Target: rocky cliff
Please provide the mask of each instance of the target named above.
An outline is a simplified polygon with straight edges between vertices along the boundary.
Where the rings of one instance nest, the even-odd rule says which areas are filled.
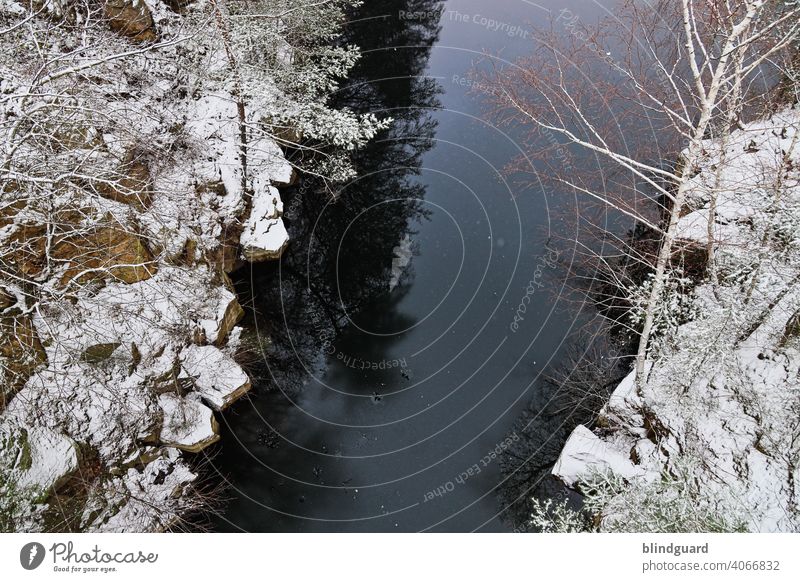
[[[215,415],[248,392],[251,382],[235,359],[243,311],[226,275],[246,262],[277,259],[288,242],[278,188],[293,180],[293,169],[268,131],[248,130],[243,161],[242,127],[258,128],[282,97],[267,78],[257,99],[225,80],[231,66],[221,35],[204,37],[191,31],[210,11],[192,21],[184,4],[153,0],[111,0],[89,4],[96,19],[88,28],[83,14],[69,2],[19,3],[1,0],[4,51],[0,87],[5,149],[0,232],[0,381],[0,530],[150,531],[176,527],[187,513],[203,504],[193,488],[198,476],[188,458],[220,439]],[[78,57],[43,71],[25,65],[33,47],[31,30],[47,49]]]
[[[653,492],[661,508],[667,507],[752,531],[800,531],[800,319],[800,113],[795,107],[748,125],[726,137],[705,142],[702,166],[697,168],[688,204],[678,226],[683,249],[706,250],[710,212],[715,263],[712,277],[696,285],[688,298],[691,306],[667,325],[651,350],[647,381],[637,390],[632,372],[614,391],[594,432],[581,425],[573,431],[552,472],[568,485],[580,490],[593,475],[610,473],[622,486],[603,502],[599,528],[615,531],[667,528],[643,505]]]

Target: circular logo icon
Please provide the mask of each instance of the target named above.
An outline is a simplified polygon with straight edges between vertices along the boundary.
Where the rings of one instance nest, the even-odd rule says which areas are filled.
[[[45,549],[43,545],[37,542],[30,542],[23,546],[20,552],[20,562],[23,568],[27,570],[33,570],[40,566],[45,557]]]

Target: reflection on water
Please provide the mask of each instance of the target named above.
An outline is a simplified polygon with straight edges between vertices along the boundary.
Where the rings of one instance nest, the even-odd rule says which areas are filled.
[[[547,240],[552,235],[554,200],[542,191],[515,192],[502,173],[503,164],[520,152],[513,137],[487,123],[479,102],[469,96],[465,78],[483,48],[526,51],[525,36],[512,36],[448,13],[490,15],[519,23],[543,10],[516,0],[493,6],[473,0],[452,0],[445,5],[429,0],[369,0],[353,14],[348,34],[365,54],[337,99],[339,105],[394,118],[391,128],[354,156],[359,177],[330,193],[322,183],[308,178],[282,193],[292,243],[279,264],[256,265],[237,274],[237,287],[248,309],[248,334],[259,339],[261,351],[251,369],[254,383],[251,399],[237,404],[223,416],[223,446],[212,464],[228,481],[230,502],[213,526],[222,531],[509,531],[497,493],[503,479],[500,460],[514,440],[514,423],[531,398],[538,377],[572,332],[573,319],[554,309],[560,288],[553,282]],[[541,284],[520,317],[519,307],[533,278]]]
[[[324,433],[303,435],[299,442],[287,437],[309,427],[289,426],[304,391],[313,391],[311,379],[329,368],[326,358],[339,365],[325,380],[339,391],[355,388],[354,396],[367,396],[371,406],[381,406],[383,398],[378,387],[413,377],[406,357],[387,358],[395,331],[413,326],[414,317],[395,309],[413,276],[412,219],[424,220],[427,212],[421,204],[427,186],[418,180],[422,155],[432,147],[436,124],[431,112],[437,106],[438,82],[423,75],[430,52],[440,30],[435,18],[397,20],[398,11],[409,9],[409,2],[391,0],[371,3],[351,16],[346,42],[357,42],[364,55],[336,97],[337,106],[393,118],[393,124],[366,148],[353,154],[359,178],[332,192],[324,181],[305,176],[296,186],[283,191],[285,217],[292,243],[280,264],[260,266],[240,275],[239,292],[252,295],[247,322],[255,332],[267,364],[254,366],[259,374],[252,408],[243,404],[229,414],[231,443],[214,464],[243,490],[218,525],[223,529],[240,526],[260,530],[303,528],[288,516],[308,499],[320,505],[325,488],[306,495],[293,479],[313,481],[336,492],[347,491],[351,477],[338,471],[336,460],[343,454],[340,446],[328,442]],[[359,334],[360,321],[374,332],[387,330],[386,337],[362,343],[347,338]],[[423,0],[412,2],[414,10],[434,15],[441,3]],[[254,504],[264,521],[247,521],[239,511],[251,512]],[[355,451],[370,437],[359,431],[351,442]],[[304,456],[320,457],[310,463],[310,474],[304,474]],[[387,58],[385,46],[403,47]],[[372,390],[363,383],[365,370],[370,374]],[[317,397],[324,400],[337,397],[320,393]],[[252,490],[254,500],[245,499]]]

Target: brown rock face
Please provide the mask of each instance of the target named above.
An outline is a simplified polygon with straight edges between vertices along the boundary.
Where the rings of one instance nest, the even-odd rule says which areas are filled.
[[[232,299],[227,305],[223,316],[219,323],[215,345],[220,346],[224,345],[227,341],[229,334],[240,320],[241,320],[245,313],[239,302],[234,289],[233,284],[225,272],[220,273],[224,285],[232,294]]]
[[[154,42],[157,38],[151,12],[142,0],[106,0],[104,7],[105,16],[109,21],[111,29],[137,42]]]
[[[44,265],[46,249],[46,237],[47,229],[43,225],[33,224],[21,224],[14,231],[3,243],[0,253],[0,265],[10,270],[19,273],[24,277],[34,277],[41,273]]]
[[[89,363],[100,363],[110,358],[113,353],[121,344],[120,342],[111,342],[96,344],[87,347],[81,355],[80,360]]]
[[[16,214],[25,207],[26,203],[24,199],[20,199],[15,201],[4,204],[2,208],[0,208],[0,229],[12,223]],[[9,191],[10,191],[15,187],[14,183],[9,181],[0,188],[0,194],[4,194]]]
[[[300,144],[303,140],[303,134],[298,128],[289,126],[275,125],[272,129],[273,135],[281,142],[289,142],[288,144],[284,143],[280,143],[285,147],[291,144]]]
[[[152,255],[137,234],[110,220],[108,224],[94,227],[86,232],[70,233],[58,239],[51,251],[52,257],[58,260],[69,262],[69,267],[61,279],[61,284],[65,285],[75,278],[78,283],[93,279],[111,278],[129,284],[148,279],[155,273],[157,268]]]
[[[219,326],[219,328],[215,345],[221,346],[225,344],[231,331],[244,315],[244,311],[236,298],[228,304],[228,305]]]
[[[0,315],[0,412],[4,408],[7,401],[27,380],[39,365],[46,362],[46,354],[33,325],[29,317],[21,315]]]
[[[152,255],[137,233],[106,216],[100,223],[85,227],[80,226],[75,216],[69,216],[60,227],[62,232],[53,233],[49,255],[51,268],[57,268],[67,262],[69,267],[60,280],[61,287],[78,276],[80,282],[96,279],[112,279],[128,283],[149,279],[157,271]],[[5,241],[0,251],[0,266],[28,278],[36,278],[41,275],[47,263],[47,228],[38,224],[20,225]]]
[[[1,287],[0,288],[0,312],[12,306],[17,302],[14,296]]]
[[[239,258],[239,240],[242,229],[241,225],[235,224],[223,225],[223,232],[220,238],[219,243],[216,247],[205,253],[205,260],[208,264],[216,266],[224,273],[231,273],[244,264]]]
[[[102,196],[132,206],[138,210],[144,210],[151,205],[153,192],[150,172],[146,163],[129,154],[116,173],[107,180],[97,181],[96,190]]]

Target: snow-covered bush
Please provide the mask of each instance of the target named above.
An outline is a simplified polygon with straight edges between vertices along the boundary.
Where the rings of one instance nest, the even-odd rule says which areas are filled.
[[[611,472],[594,471],[584,476],[577,485],[584,497],[582,510],[578,511],[570,508],[565,501],[559,504],[549,500],[541,501],[534,499],[530,525],[538,530],[549,533],[590,531],[603,532],[687,533],[700,532],[720,533],[746,531],[746,519],[741,510],[733,509],[729,500],[713,498],[696,478],[695,461],[682,459],[675,463],[673,472],[664,471],[659,479],[649,480],[638,478],[629,482]]]
[[[657,304],[653,317],[651,351],[654,356],[659,354],[669,347],[676,331],[680,325],[696,316],[698,311],[694,302],[691,290],[693,286],[692,280],[685,276],[678,270],[673,270],[666,274],[661,294],[661,299]],[[645,317],[654,279],[654,274],[650,273],[640,285],[628,288],[626,295],[630,306],[628,317],[631,328],[640,329]]]
[[[346,7],[359,5],[361,0],[342,0],[300,3],[293,0],[209,0],[192,12],[190,21],[199,27],[211,19],[221,30],[227,63],[210,68],[210,80],[226,88],[234,95],[239,91],[246,100],[266,101],[269,115],[247,129],[255,133],[265,132],[285,145],[301,149],[302,155],[297,158],[302,169],[336,181],[344,180],[353,176],[352,166],[342,152],[361,146],[389,123],[388,119],[380,120],[372,113],[356,114],[347,110],[337,110],[328,105],[329,99],[360,56],[358,46],[336,46],[344,20]]]
[[[578,533],[593,531],[590,517],[587,513],[575,510],[570,507],[567,500],[558,502],[548,498],[543,501],[533,497],[531,509],[531,515],[527,525],[534,531],[542,533]]]

